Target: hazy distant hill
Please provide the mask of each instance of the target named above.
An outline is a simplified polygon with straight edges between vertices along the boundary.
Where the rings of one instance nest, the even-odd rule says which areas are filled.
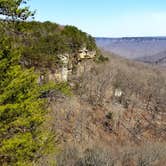
[[[166,37],[128,37],[126,38],[96,38],[96,42],[98,46],[106,50],[107,51],[109,51],[126,58],[139,60],[148,63],[152,63],[159,64],[163,65],[166,64]]]
[[[161,51],[163,52],[160,52],[151,56],[146,56],[137,58],[136,60],[141,61],[146,63],[157,64],[161,65],[164,66],[162,65],[166,66],[166,51]]]

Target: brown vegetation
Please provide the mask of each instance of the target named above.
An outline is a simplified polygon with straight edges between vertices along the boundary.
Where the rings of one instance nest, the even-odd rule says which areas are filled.
[[[113,55],[109,55],[109,61],[98,65],[90,63],[85,63],[83,74],[72,75],[70,84],[73,86],[73,95],[69,97],[59,96],[53,100],[50,105],[51,109],[53,110],[51,114],[52,119],[51,123],[58,136],[62,146],[62,152],[57,159],[58,165],[82,165],[80,166],[89,165],[132,165],[140,166],[143,165],[163,165],[166,157],[165,141],[166,137],[165,117],[166,113],[166,104],[165,100],[166,96],[166,78],[164,70],[143,64],[130,61],[117,57]],[[117,90],[120,95],[115,95]],[[96,145],[100,148],[95,147]]]

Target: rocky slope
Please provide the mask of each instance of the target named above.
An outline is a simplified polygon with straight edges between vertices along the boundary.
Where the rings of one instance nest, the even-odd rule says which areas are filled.
[[[82,157],[90,153],[89,159],[96,163],[90,165],[95,165],[104,166],[106,162],[122,165],[126,162],[130,165],[134,162],[138,164],[141,155],[146,155],[140,152],[139,146],[143,147],[147,143],[156,145],[147,151],[148,157],[144,156],[148,163],[151,163],[153,159],[157,164],[165,162],[165,141],[166,137],[165,126],[165,112],[166,104],[165,102],[166,92],[165,88],[166,84],[166,79],[164,71],[150,66],[130,61],[105,52],[100,52],[96,46],[92,37],[72,26],[63,27],[49,22],[41,23],[35,22],[27,26],[32,26],[27,32],[28,36],[21,38],[19,42],[23,42],[25,48],[23,54],[21,64],[25,67],[33,67],[40,73],[39,82],[41,84],[46,81],[52,81],[55,83],[64,82],[69,85],[71,92],[67,97],[59,91],[48,92],[44,97],[48,98],[48,106],[50,110],[48,117],[47,125],[49,129],[56,133],[58,145],[60,145],[62,150],[59,157],[55,156],[51,156],[53,161],[56,157],[59,166],[68,165],[68,166],[81,165],[76,162],[82,162]],[[93,146],[100,146],[101,151],[99,151],[103,156],[96,157],[96,150]],[[137,150],[136,156],[129,161],[123,161],[128,159],[128,154],[132,154]],[[41,165],[48,165],[46,158],[41,158]],[[111,161],[105,153],[105,148],[109,153],[112,148],[111,157]],[[142,42],[138,39],[130,39],[129,43],[132,45],[133,40],[137,43]],[[156,158],[153,158],[153,151],[155,151]],[[65,148],[73,146],[69,151]],[[123,155],[121,155],[121,149],[124,149]],[[104,61],[108,58],[103,57],[109,57],[109,61]],[[134,147],[130,152],[130,146]],[[125,38],[120,42],[124,43]],[[75,146],[76,152],[72,149]],[[95,159],[100,159],[99,163]],[[140,159],[143,163],[144,158]],[[135,55],[134,58],[139,57]],[[113,42],[116,44],[116,40]]]
[[[108,53],[103,52],[104,55],[110,57],[110,61],[100,64],[96,64],[91,60],[85,60],[82,64],[82,72],[78,75],[73,75],[69,81],[72,86],[73,95],[68,97],[62,95],[51,97],[50,107],[52,111],[51,114],[52,119],[50,122],[57,134],[62,146],[65,147],[57,159],[59,165],[70,165],[68,166],[79,165],[77,162],[83,162],[83,165],[87,165],[87,163],[93,163],[100,166],[108,165],[112,163],[117,166],[122,165],[139,165],[139,162],[145,162],[148,164],[162,165],[165,161],[165,141],[166,137],[165,124],[166,112],[165,98],[166,94],[165,87],[166,83],[165,70],[163,70],[152,67],[120,58]],[[140,147],[144,147],[145,152],[141,150]]]

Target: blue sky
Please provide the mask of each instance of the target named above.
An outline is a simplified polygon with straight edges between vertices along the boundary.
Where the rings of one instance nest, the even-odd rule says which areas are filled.
[[[29,4],[31,7],[31,9],[37,9],[36,20],[43,21],[47,20],[58,23],[64,25],[75,25],[80,29],[96,37],[116,37],[139,36],[166,36],[166,0],[30,0]]]

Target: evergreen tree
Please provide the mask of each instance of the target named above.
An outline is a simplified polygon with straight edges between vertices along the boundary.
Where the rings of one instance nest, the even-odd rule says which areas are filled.
[[[28,17],[34,16],[34,12],[32,12],[28,9],[30,8],[26,6],[28,0],[0,0],[0,15],[3,15],[5,18],[5,20],[9,19],[10,20],[16,21],[20,20],[24,20],[28,19]]]
[[[49,140],[48,133],[43,131],[42,126],[45,119],[46,112],[44,100],[40,98],[40,92],[43,87],[40,87],[37,82],[38,75],[35,74],[33,69],[26,69],[22,68],[20,64],[21,48],[16,48],[12,38],[7,37],[5,36],[1,36],[0,43],[0,165],[32,165],[37,159],[41,157],[46,150],[46,142]],[[15,23],[19,19],[24,20],[31,15],[27,8],[20,8],[20,4],[24,1],[18,0],[0,0],[0,14],[4,16],[11,17]]]
[[[44,101],[39,98],[40,94],[40,88],[37,82],[37,76],[32,69],[22,69],[18,62],[20,55],[18,51],[12,49],[9,45],[8,41],[6,42],[3,40],[0,44],[1,48],[0,49],[0,96],[0,165],[7,164],[14,164],[16,163],[22,165],[31,161],[36,160],[39,154],[39,149],[41,149],[43,145],[44,137],[42,130],[39,129],[41,125],[44,120],[44,116],[46,112],[44,108]]]

